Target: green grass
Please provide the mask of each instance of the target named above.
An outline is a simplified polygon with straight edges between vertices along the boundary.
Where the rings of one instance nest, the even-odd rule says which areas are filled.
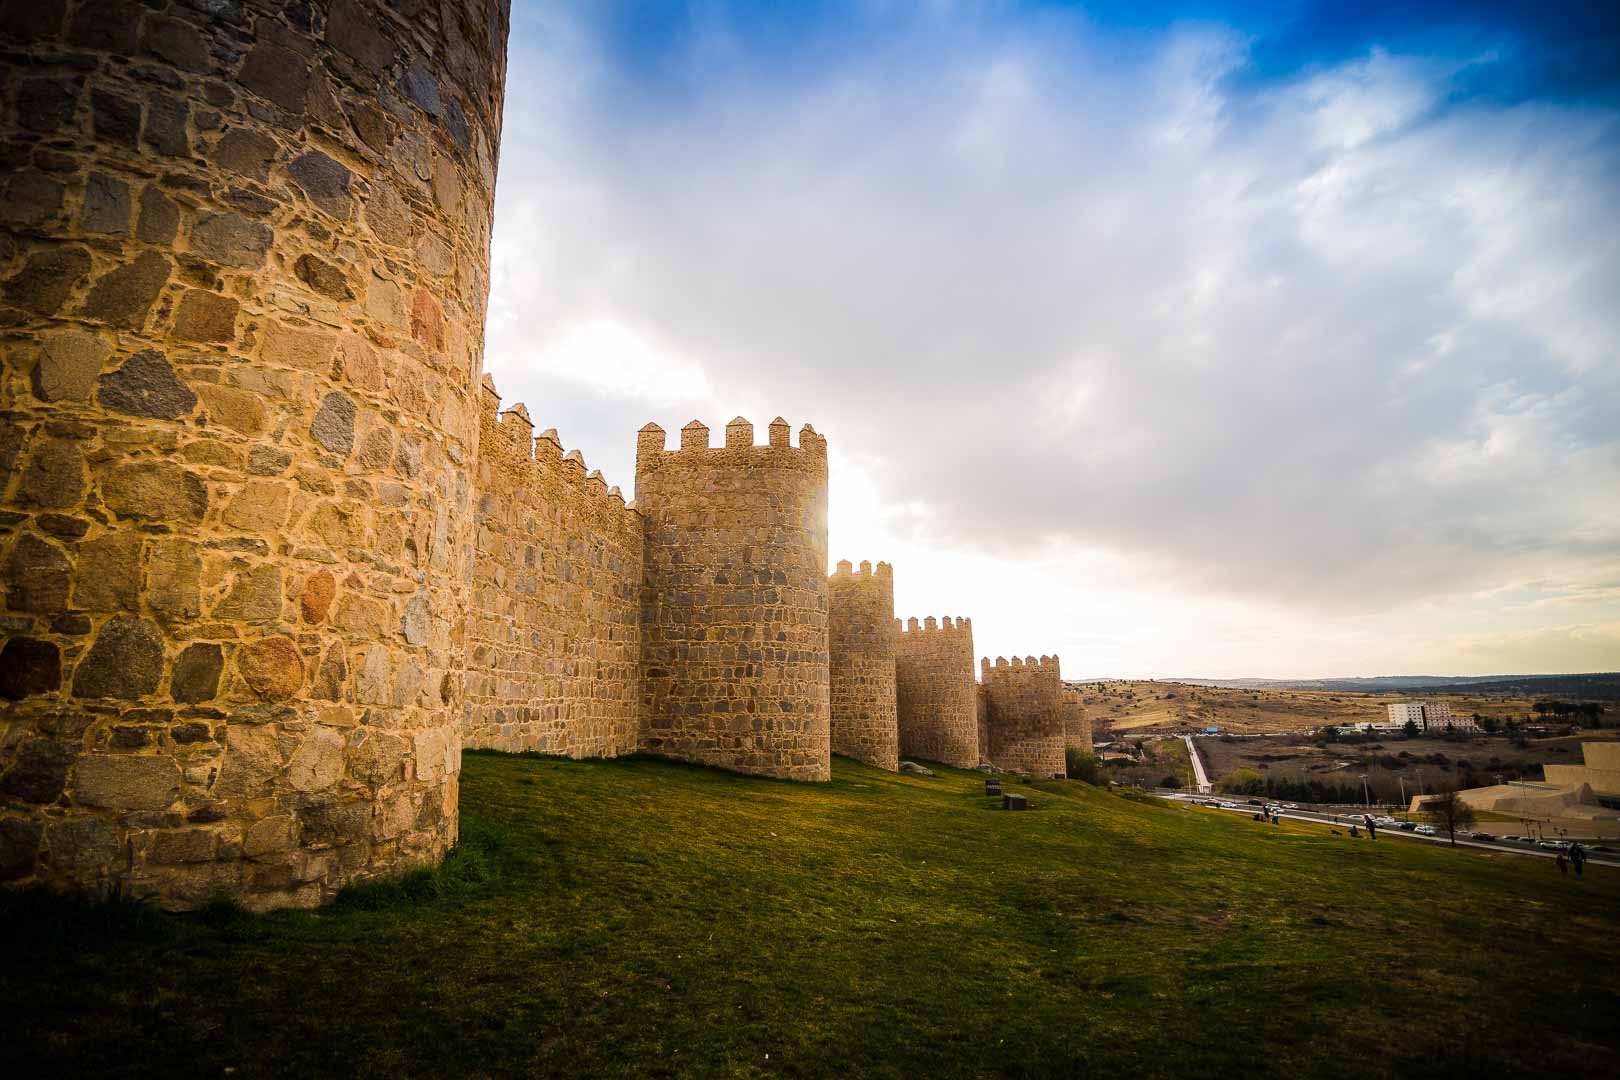
[[[286,1075],[991,1075],[1332,1076],[1551,1073],[1615,1076],[1620,1063],[1620,874],[1590,867],[1585,881],[1559,877],[1549,862],[1349,838],[1117,796],[1068,781],[1008,785],[1032,794],[1031,813],[991,811],[979,775],[940,767],[935,777],[895,776],[836,758],[833,783],[801,786],[639,758],[590,763],[469,752],[462,780],[463,842],[443,868],[348,892],[328,910],[251,917],[224,905],[183,918],[131,904],[81,905],[30,893],[0,898],[5,962],[0,965],[0,1071],[9,1076]]]

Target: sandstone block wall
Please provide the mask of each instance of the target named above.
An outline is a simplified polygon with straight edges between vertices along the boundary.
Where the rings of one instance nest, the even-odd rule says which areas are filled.
[[[939,623],[930,615],[920,628],[916,617],[910,618],[903,630],[899,620],[894,622],[899,749],[901,756],[922,758],[964,768],[973,768],[980,762],[977,726],[977,691],[974,676],[971,619],[946,617]]]
[[[1082,750],[1087,753],[1093,753],[1093,736],[1091,719],[1087,714],[1080,689],[1065,687],[1063,693],[1065,747]]]
[[[998,657],[993,667],[988,659],[981,660],[981,673],[988,692],[990,761],[996,768],[1024,772],[1039,778],[1065,775],[1065,714],[1059,657],[1029,657],[1023,660],[1015,657],[1010,663]]]
[[[526,409],[520,404],[498,416],[499,399],[486,375],[477,474],[476,538],[466,639],[466,708],[463,735],[466,746],[514,751],[532,750],[578,757],[614,756],[636,750],[640,733],[640,624],[643,534],[640,516],[574,450],[564,454],[554,429],[535,437]]]
[[[989,705],[988,686],[981,681],[976,683],[976,723],[980,763],[990,762],[989,727]]]
[[[893,574],[890,565],[880,561],[874,570],[871,563],[863,560],[857,573],[848,561],[840,561],[829,579],[829,668],[831,751],[893,771],[898,768],[898,741],[895,643],[893,631]]]
[[[820,781],[830,776],[828,653],[827,466],[825,441],[806,424],[793,448],[787,423],[779,418],[770,425],[768,445],[754,446],[752,425],[739,417],[727,425],[724,447],[709,447],[709,430],[695,421],[682,430],[680,449],[666,450],[664,430],[651,423],[638,434],[636,505],[642,515],[646,539],[641,600],[642,748],[653,753],[747,772]]]
[[[0,879],[125,890],[183,908],[224,892],[256,907],[317,903],[346,882],[438,858],[456,837],[461,655],[488,254],[508,19],[505,0],[340,0],[293,4],[39,0],[0,12],[5,50],[0,148],[0,558],[5,588],[0,673],[6,725],[0,747]]]

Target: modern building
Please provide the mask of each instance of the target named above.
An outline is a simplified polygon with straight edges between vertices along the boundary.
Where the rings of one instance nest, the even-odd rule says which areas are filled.
[[[1452,713],[1449,703],[1441,702],[1424,703],[1400,703],[1387,705],[1389,727],[1403,728],[1409,721],[1425,732],[1444,733],[1449,731],[1466,732],[1476,732],[1480,730],[1472,716]]]
[[[1458,798],[1473,810],[1518,817],[1539,823],[1544,830],[1558,829],[1577,837],[1620,837],[1620,742],[1583,742],[1584,766],[1545,764],[1543,782],[1519,781],[1457,791]],[[1438,795],[1415,796],[1410,803],[1410,812],[1421,813]]]

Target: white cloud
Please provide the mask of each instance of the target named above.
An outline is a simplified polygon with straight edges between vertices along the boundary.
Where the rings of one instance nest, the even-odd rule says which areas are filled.
[[[1551,106],[1451,107],[1432,64],[1381,52],[1234,98],[1226,77],[1244,62],[1243,41],[1216,28],[1186,27],[1126,53],[1072,19],[987,30],[971,19],[918,16],[890,47],[878,39],[791,79],[749,56],[723,25],[695,24],[688,51],[662,66],[679,79],[650,93],[580,25],[548,11],[516,18],[500,183],[487,369],[545,425],[573,426],[590,459],[627,484],[635,427],[744,416],[814,422],[831,443],[833,557],[895,561],[898,591],[919,614],[971,614],[986,650],[1064,653],[1066,670],[1263,675],[1507,667],[1528,609],[1481,604],[1483,593],[1600,597],[1566,614],[1570,658],[1596,655],[1584,628],[1614,622],[1620,546],[1620,485],[1620,236],[1612,112]],[[1537,624],[1523,655],[1554,666],[1555,629]]]

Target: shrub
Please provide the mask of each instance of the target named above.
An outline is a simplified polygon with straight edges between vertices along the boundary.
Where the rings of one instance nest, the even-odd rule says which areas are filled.
[[[1080,780],[1094,786],[1106,786],[1108,781],[1104,774],[1102,762],[1096,755],[1077,748],[1067,748],[1065,752],[1066,766],[1066,774],[1069,779]]]

